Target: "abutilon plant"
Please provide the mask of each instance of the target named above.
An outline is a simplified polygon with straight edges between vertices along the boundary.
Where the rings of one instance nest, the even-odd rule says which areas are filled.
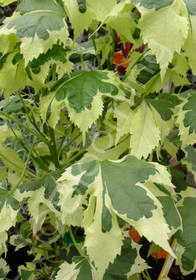
[[[196,92],[191,86],[187,74],[196,75],[196,6],[193,1],[181,0],[148,1],[142,0],[24,0],[18,2],[17,8],[11,17],[5,19],[0,27],[0,136],[0,226],[0,264],[1,278],[9,277],[10,268],[6,262],[7,242],[15,246],[15,250],[26,247],[34,260],[17,267],[22,279],[55,279],[78,280],[85,279],[92,280],[133,279],[150,266],[140,254],[143,239],[151,243],[150,256],[164,258],[168,255],[174,257],[184,275],[196,270],[196,192],[195,188],[196,170]],[[115,64],[124,65],[123,73],[118,74]],[[116,62],[119,49],[124,58],[120,63]],[[176,252],[170,247],[174,239],[177,245]],[[0,1],[0,5],[8,5],[14,1]],[[86,41],[82,37],[85,31],[88,37]]]

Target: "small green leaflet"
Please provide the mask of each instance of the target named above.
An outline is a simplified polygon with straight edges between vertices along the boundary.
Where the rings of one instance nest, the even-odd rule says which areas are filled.
[[[154,0],[132,0],[133,3],[142,5],[143,6],[148,9],[154,9],[158,10],[162,8],[166,7],[170,5],[175,1],[173,0],[164,0],[160,1]]]
[[[187,274],[195,270],[196,268],[196,214],[195,216],[196,210],[196,190],[193,188],[188,188],[188,189],[180,193],[182,196],[182,201],[179,201],[178,205],[178,209],[182,218],[183,227],[183,231],[178,231],[175,236],[179,245],[182,246],[181,254],[180,258],[180,262],[178,261],[180,263],[181,269],[183,273]]]

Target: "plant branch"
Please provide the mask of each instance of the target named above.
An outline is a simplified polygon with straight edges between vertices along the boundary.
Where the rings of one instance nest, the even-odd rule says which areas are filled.
[[[0,115],[1,115],[5,118],[14,122],[20,126],[21,127],[22,127],[34,135],[39,139],[45,143],[48,144],[48,142],[46,138],[41,135],[36,131],[28,127],[14,118],[2,111],[0,111]]]
[[[34,148],[37,143],[41,141],[38,141],[34,143],[33,144],[30,151],[27,159],[25,163],[23,171],[20,178],[18,182],[10,191],[10,193],[12,193],[16,190],[23,180],[25,176],[29,162]]]

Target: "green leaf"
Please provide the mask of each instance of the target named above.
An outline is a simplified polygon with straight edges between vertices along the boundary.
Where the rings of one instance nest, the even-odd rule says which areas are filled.
[[[163,207],[164,216],[172,232],[174,233],[179,229],[181,229],[181,217],[179,213],[172,197],[168,196],[159,196],[158,198],[161,203]]]
[[[196,15],[196,2],[193,0],[183,0],[186,4],[188,10],[191,16],[192,15]]]
[[[74,109],[78,113],[82,111],[86,108],[90,110],[92,101],[94,96],[96,95],[98,91],[101,93],[111,93],[111,95],[118,95],[118,88],[114,85],[108,81],[109,79],[107,72],[96,71],[92,70],[93,71],[80,71],[77,76],[74,73],[74,77],[65,83],[57,89],[56,94],[56,98],[58,102],[66,98],[68,99],[70,107]]]
[[[175,1],[173,0],[165,0],[161,1],[153,0],[132,0],[133,3],[142,5],[143,6],[148,9],[154,9],[158,10],[162,8],[166,7],[170,5]]]
[[[189,127],[189,134],[196,133],[196,90],[188,99],[187,103],[183,106],[183,111],[189,111],[185,113],[184,124],[185,127]]]
[[[160,68],[158,62],[157,64],[156,57],[153,55],[148,55],[144,57],[137,65],[138,68],[142,68],[142,69],[136,79],[136,81],[142,84],[144,84],[148,82],[153,76],[160,72]]]
[[[119,79],[115,77],[114,73],[105,71],[88,71],[74,72],[71,76],[73,77],[69,78],[67,75],[57,82],[57,84],[52,87],[50,94],[42,98],[41,105],[41,115],[44,121],[48,121],[50,126],[55,127],[59,119],[60,115],[60,109],[67,107],[71,121],[77,125],[83,133],[83,141],[85,137],[85,134],[92,125],[98,118],[102,113],[103,107],[103,103],[102,96],[108,96],[111,98],[120,99],[124,99],[124,92],[120,88],[121,83]]]
[[[178,209],[182,218],[183,226],[183,227],[182,231],[177,232],[176,237],[178,244],[183,247],[182,248],[180,256],[180,260],[179,260],[182,272],[186,274],[191,272],[195,270],[196,266],[196,218],[195,214],[196,208],[196,190],[192,188],[188,188],[186,191],[182,192],[181,193],[183,200],[184,201],[179,201],[178,205]]]

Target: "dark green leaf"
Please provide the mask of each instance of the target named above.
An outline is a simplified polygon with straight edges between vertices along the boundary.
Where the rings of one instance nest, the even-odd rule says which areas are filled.
[[[173,0],[164,0],[160,1],[156,0],[133,0],[132,2],[136,4],[139,4],[143,6],[148,9],[153,9],[153,8],[157,10],[161,9],[162,8],[166,7],[170,5],[175,1]]]
[[[196,258],[196,214],[195,216],[196,210],[196,198],[194,197],[186,197],[185,199],[184,197],[183,205],[179,207],[178,208],[179,211],[181,215],[183,224],[183,232],[180,231],[176,234],[177,242],[183,246],[185,250],[183,254],[182,255],[182,260],[181,258],[183,268],[188,271],[191,271],[194,267],[195,262]]]
[[[6,25],[8,29],[12,28],[16,29],[16,35],[20,38],[29,37],[33,38],[37,35],[39,39],[47,40],[49,37],[49,32],[61,30],[65,25],[64,20],[65,13],[64,9],[54,1],[50,0],[23,0],[19,6],[17,10],[21,15],[21,16],[14,19]]]
[[[184,0],[184,1],[186,4],[188,11],[190,15],[196,15],[196,1],[194,0]]]
[[[140,72],[136,79],[138,83],[144,84],[148,82],[153,76],[160,72],[160,67],[156,60],[156,57],[152,55],[148,55],[142,59],[138,64],[138,68],[143,68]]]
[[[168,93],[162,93],[155,99],[148,99],[149,101],[153,106],[159,113],[161,117],[164,121],[166,121],[170,120],[173,114],[173,113],[172,109],[176,107],[175,106],[181,103],[181,100],[175,95],[171,95]]]
[[[181,221],[180,216],[178,212],[176,206],[175,208],[174,200],[169,196],[160,196],[158,198],[161,203],[163,207],[164,216],[171,230],[172,228],[177,229],[181,226]]]
[[[108,79],[107,72],[96,71],[92,70],[93,71],[80,71],[77,75],[77,77],[75,72],[73,77],[67,81],[57,89],[56,94],[56,100],[60,101],[66,98],[68,99],[70,107],[71,107],[77,112],[81,112],[86,108],[90,110],[92,101],[94,96],[96,96],[98,91],[102,93],[111,93],[111,95],[118,95],[118,88],[111,83],[107,82]]]
[[[137,250],[131,246],[131,239],[129,238],[125,238],[123,242],[123,245],[121,249],[121,254],[116,257],[118,258],[115,259],[113,264],[110,264],[104,275],[103,280],[126,280],[127,278],[126,274],[131,270],[131,268],[134,264],[137,257]]]
[[[196,132],[196,92],[194,91],[195,92],[191,92],[191,96],[189,97],[187,102],[184,106],[183,109],[184,111],[188,111],[185,115],[184,121],[184,125],[185,127],[189,127],[189,132],[191,133]]]

